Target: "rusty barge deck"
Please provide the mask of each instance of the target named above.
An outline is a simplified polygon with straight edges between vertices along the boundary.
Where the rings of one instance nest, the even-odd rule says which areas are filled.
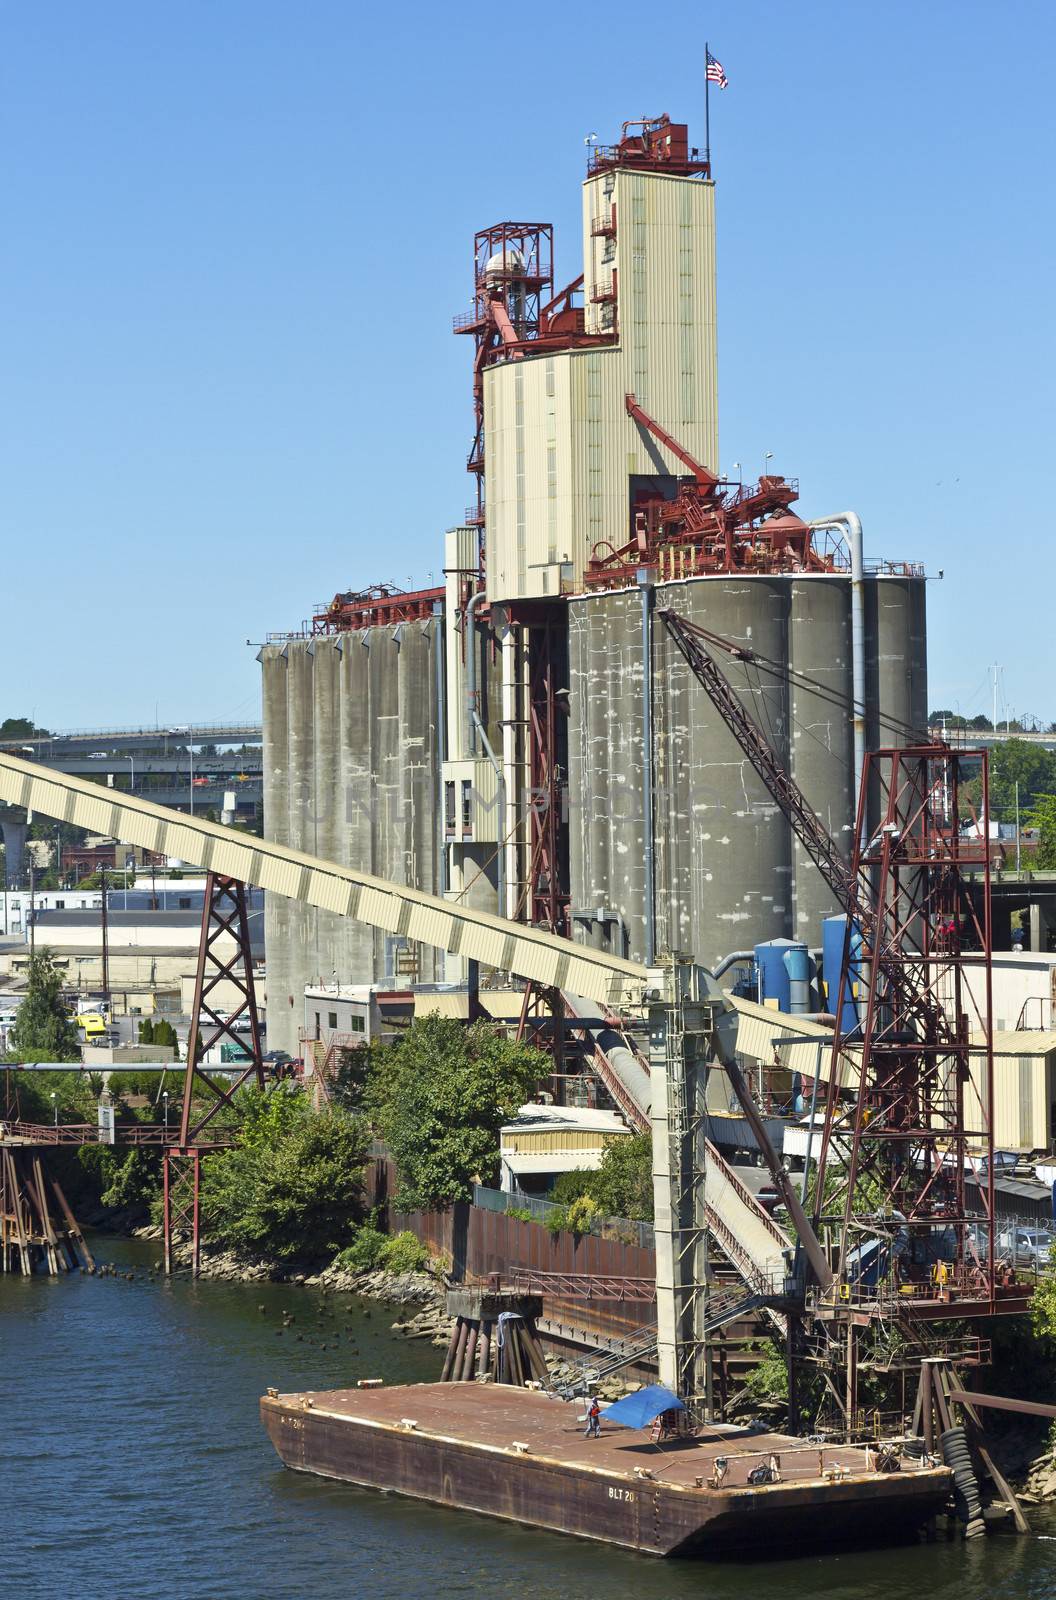
[[[579,1405],[514,1387],[469,1382],[281,1394],[270,1391],[261,1401],[262,1420],[283,1463],[297,1470],[659,1555],[710,1553],[908,1536],[942,1508],[952,1479],[947,1468],[904,1464],[898,1472],[877,1472],[874,1454],[859,1447],[809,1445],[800,1439],[725,1426],[708,1427],[700,1436],[656,1445],[646,1435],[614,1425],[595,1440],[584,1439]],[[778,1465],[778,1481],[752,1486],[747,1474],[773,1457]],[[716,1457],[728,1463],[720,1487],[713,1486]]]

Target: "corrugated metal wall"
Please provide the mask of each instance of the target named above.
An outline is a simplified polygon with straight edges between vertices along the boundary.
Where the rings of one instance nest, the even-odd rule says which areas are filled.
[[[713,186],[700,180],[621,171],[590,180],[584,187],[585,301],[588,327],[602,332],[604,308],[590,304],[592,291],[618,271],[618,344],[489,366],[484,376],[487,483],[487,576],[489,597],[496,600],[558,593],[560,582],[577,587],[593,546],[605,539],[618,546],[628,538],[629,475],[667,475],[686,471],[681,463],[627,416],[624,396],[633,391],[648,412],[705,464],[718,468],[716,321]],[[615,204],[618,233],[611,261],[590,231],[594,215],[607,214]]]

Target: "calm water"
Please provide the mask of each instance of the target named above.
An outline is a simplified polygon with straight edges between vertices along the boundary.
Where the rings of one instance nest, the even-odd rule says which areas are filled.
[[[921,1600],[1048,1600],[1056,1594],[1056,1540],[1007,1538],[768,1564],[664,1563],[298,1475],[282,1470],[258,1422],[257,1401],[263,1388],[332,1387],[364,1374],[408,1381],[438,1376],[440,1352],[390,1337],[388,1308],[274,1286],[75,1279],[0,1280],[0,1593],[26,1600],[173,1600],[173,1596],[231,1600],[440,1600],[444,1598],[537,1600],[771,1600]],[[140,1273],[156,1258],[156,1246],[103,1241],[101,1255]],[[295,1328],[275,1336],[282,1309],[295,1313]],[[1056,1517],[1038,1524],[1038,1532],[1056,1535]],[[323,1308],[341,1304],[335,1346],[335,1320]]]

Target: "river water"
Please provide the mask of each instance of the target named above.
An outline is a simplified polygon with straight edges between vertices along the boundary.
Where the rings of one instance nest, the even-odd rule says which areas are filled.
[[[100,1256],[136,1273],[135,1282],[78,1276],[64,1280],[0,1278],[0,1593],[23,1600],[295,1600],[488,1600],[516,1596],[525,1600],[751,1600],[921,1600],[1050,1600],[1056,1593],[1056,1537],[1010,1538],[754,1563],[661,1562],[562,1537],[291,1473],[281,1467],[258,1421],[257,1399],[268,1384],[287,1389],[337,1387],[363,1375],[382,1376],[389,1383],[438,1377],[441,1351],[391,1336],[395,1311],[373,1303],[274,1285],[148,1280],[157,1245],[100,1240]],[[1037,1533],[1056,1536],[1056,1517],[1037,1517]],[[277,1332],[284,1309],[297,1318],[292,1328]]]

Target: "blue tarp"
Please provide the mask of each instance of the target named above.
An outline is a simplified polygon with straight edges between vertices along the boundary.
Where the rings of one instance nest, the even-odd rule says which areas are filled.
[[[603,1411],[603,1421],[614,1422],[633,1428],[642,1428],[648,1426],[662,1413],[671,1410],[685,1410],[682,1400],[662,1386],[654,1385],[642,1389],[625,1397]]]

